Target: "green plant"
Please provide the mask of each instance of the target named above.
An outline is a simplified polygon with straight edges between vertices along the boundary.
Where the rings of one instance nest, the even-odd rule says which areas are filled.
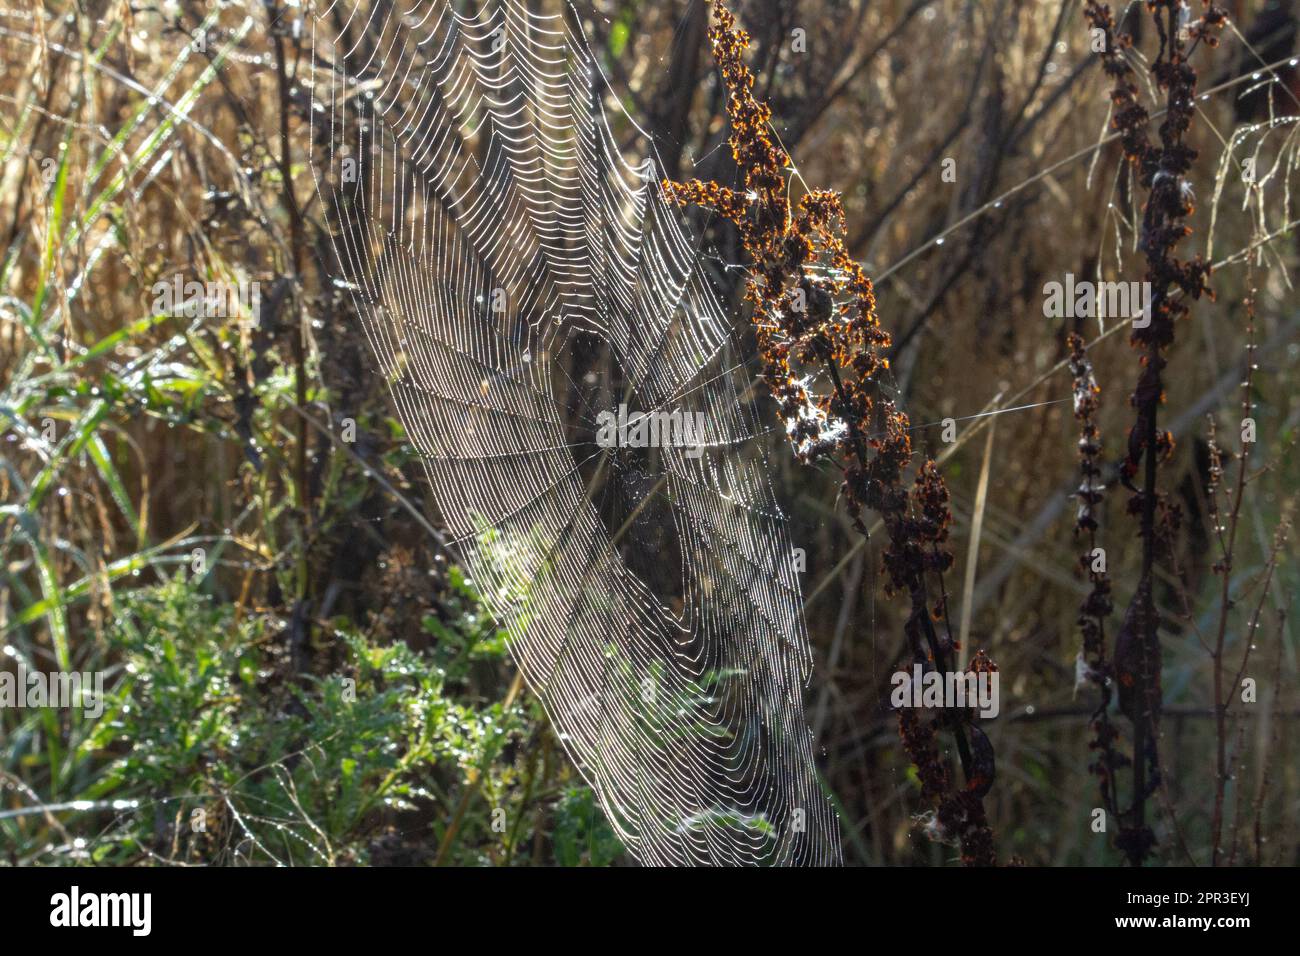
[[[158,863],[323,864],[364,863],[391,858],[397,843],[410,861],[429,862],[459,788],[475,780],[482,795],[462,821],[449,863],[480,863],[504,860],[506,843],[533,834],[497,825],[517,813],[525,820],[535,788],[524,790],[516,758],[522,738],[538,732],[539,713],[525,704],[483,701],[472,689],[474,667],[502,663],[505,648],[479,612],[473,591],[459,580],[457,616],[430,626],[440,638],[432,650],[420,652],[400,643],[377,647],[345,620],[334,621],[334,634],[346,650],[339,673],[296,681],[274,646],[275,620],[260,616],[236,617],[233,608],[200,592],[194,577],[180,572],[159,585],[122,594],[106,652],[123,662],[102,717],[88,727],[75,755],[91,778],[74,796],[72,810],[99,820],[92,838],[50,842],[50,820],[36,812],[2,821],[7,833],[29,862],[69,857],[104,864]],[[621,852],[585,788],[565,785],[556,801],[554,846],[557,862],[610,862]]]

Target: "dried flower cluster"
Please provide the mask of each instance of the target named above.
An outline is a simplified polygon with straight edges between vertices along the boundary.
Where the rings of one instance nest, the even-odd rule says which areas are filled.
[[[912,606],[905,628],[915,660],[948,673],[956,646],[947,623],[946,599],[930,600],[927,577],[944,573],[953,561],[945,545],[952,519],[947,488],[933,461],[923,463],[909,487],[906,477],[913,458],[909,419],[881,389],[879,378],[888,368],[889,334],[880,327],[872,282],[844,248],[844,212],[838,193],[818,190],[805,194],[793,206],[788,197],[790,157],[771,133],[771,108],[753,97],[753,78],[743,58],[750,39],[720,3],[708,36],[726,86],[731,153],[744,178],[744,190],[732,190],[712,181],[663,182],[664,191],[675,203],[706,207],[735,224],[754,270],[746,288],[767,385],[777,403],[797,458],[804,463],[833,462],[843,473],[842,492],[856,530],[866,535],[863,512],[880,514],[889,539],[883,559],[891,591],[907,593]],[[967,783],[965,790],[954,793],[935,749],[933,731],[917,716],[900,717],[906,748],[923,773],[923,788],[947,834],[956,834],[968,862],[991,863],[995,860],[981,799],[992,781],[992,750],[988,748],[983,772],[968,737],[975,728],[969,716],[948,713],[943,718],[955,737]]]
[[[960,845],[963,861],[968,864],[990,865],[996,862],[996,854],[982,801],[988,787],[983,784],[953,792],[947,765],[939,755],[936,724],[925,719],[914,710],[898,710],[900,734],[905,751],[916,766],[924,799],[935,808],[921,817],[922,829],[932,841]],[[981,731],[972,726],[977,748],[987,752],[990,768],[992,763],[991,746]],[[991,775],[986,782],[991,785]]]
[[[1196,73],[1187,60],[1201,41],[1212,48],[1219,42],[1212,32],[1226,24],[1226,12],[1207,2],[1202,17],[1187,24],[1181,14],[1188,6],[1181,0],[1148,0],[1161,48],[1150,69],[1158,87],[1166,92],[1166,111],[1159,129],[1160,145],[1151,142],[1148,135],[1150,116],[1139,100],[1134,70],[1123,53],[1133,45],[1131,36],[1118,32],[1110,6],[1089,1],[1085,11],[1090,24],[1104,34],[1103,68],[1112,81],[1113,127],[1120,133],[1125,155],[1137,174],[1140,186],[1149,192],[1139,242],[1148,263],[1145,278],[1152,286],[1150,322],[1133,330],[1130,342],[1143,350],[1143,370],[1131,400],[1138,413],[1130,433],[1123,475],[1130,480],[1136,476],[1146,449],[1152,446],[1161,458],[1172,452],[1172,436],[1155,428],[1155,410],[1164,398],[1161,374],[1166,364],[1163,353],[1174,340],[1175,322],[1189,311],[1186,298],[1214,297],[1207,283],[1211,266],[1198,255],[1187,261],[1178,259],[1172,251],[1191,231],[1184,220],[1194,211],[1194,192],[1186,177],[1198,153],[1183,141],[1195,111]]]

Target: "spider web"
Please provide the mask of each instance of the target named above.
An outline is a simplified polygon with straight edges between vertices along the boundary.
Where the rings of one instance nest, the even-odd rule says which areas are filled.
[[[435,0],[412,5],[332,3],[314,15],[311,89],[317,184],[333,223],[336,256],[409,439],[420,454],[439,512],[479,594],[510,636],[511,653],[624,845],[643,863],[832,863],[840,860],[838,824],[817,779],[801,695],[812,667],[786,521],[770,486],[763,428],[741,351],[684,227],[660,194],[653,158],[629,165],[615,139],[604,101],[617,104],[570,8],[547,17],[505,0],[470,18]],[[630,413],[677,413],[702,424],[702,436],[643,448],[600,440],[603,414],[622,406]],[[615,106],[614,125],[645,143],[634,122]]]

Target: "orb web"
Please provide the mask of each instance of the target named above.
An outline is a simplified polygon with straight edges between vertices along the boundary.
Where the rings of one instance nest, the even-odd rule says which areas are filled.
[[[660,193],[653,158],[626,162],[613,128],[648,143],[612,93],[571,8],[543,16],[512,0],[488,4],[474,17],[434,0],[409,5],[335,2],[314,11],[310,89],[317,186],[331,220],[340,284],[349,290],[410,442],[419,453],[442,521],[478,592],[509,634],[510,653],[625,847],[646,864],[834,863],[839,861],[838,824],[818,781],[802,699],[811,664],[787,523],[769,482],[766,433],[743,354],[687,231]]]

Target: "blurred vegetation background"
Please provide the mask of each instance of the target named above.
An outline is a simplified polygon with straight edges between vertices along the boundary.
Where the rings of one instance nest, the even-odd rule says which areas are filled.
[[[0,708],[0,858],[10,863],[607,864],[629,861],[510,664],[503,637],[439,542],[418,466],[372,369],[348,297],[332,285],[328,233],[311,179],[305,77],[312,41],[297,3],[90,0],[0,7],[0,639],[4,667],[106,673],[106,710]],[[735,9],[754,39],[751,62],[803,182],[844,193],[852,250],[874,277],[902,403],[918,426],[913,442],[941,459],[955,501],[954,617],[969,618],[969,647],[987,649],[1002,670],[1002,716],[985,725],[997,754],[998,779],[986,802],[1001,857],[1033,864],[1118,864],[1110,836],[1091,829],[1098,787],[1088,768],[1092,690],[1077,683],[1078,605],[1088,589],[1073,533],[1076,444],[1065,339],[1073,322],[1043,317],[1043,284],[1075,276],[1140,280],[1134,192],[1117,141],[1105,141],[1109,85],[1091,55],[1080,3],[1000,0],[746,0]],[[1165,420],[1179,443],[1161,485],[1185,514],[1175,567],[1159,600],[1166,619],[1157,863],[1207,863],[1216,738],[1207,634],[1219,613],[1208,483],[1207,415],[1233,451],[1247,354],[1244,297],[1257,287],[1253,474],[1243,506],[1228,660],[1251,643],[1258,702],[1235,706],[1228,722],[1230,863],[1300,863],[1297,653],[1288,611],[1300,574],[1278,535],[1295,501],[1300,313],[1293,292],[1297,93],[1293,4],[1242,0],[1220,49],[1199,51],[1195,232],[1180,251],[1215,261],[1215,302],[1197,302],[1170,355]],[[840,812],[848,863],[948,865],[956,855],[916,827],[918,782],[899,746],[888,678],[904,653],[900,606],[882,595],[875,542],[863,547],[837,504],[836,476],[802,470],[778,447],[774,479],[807,554],[805,605],[817,665],[806,697],[822,772]],[[731,180],[722,94],[705,39],[708,7],[699,0],[599,0],[576,4],[608,75],[652,137],[667,177]],[[1089,327],[1108,463],[1122,455],[1138,361],[1119,326]],[[261,318],[169,315],[154,308],[153,286],[180,274],[189,282],[260,283]],[[1101,510],[1118,607],[1131,596],[1141,546],[1118,493]],[[731,230],[700,217],[719,279],[736,288],[740,255]],[[943,419],[956,419],[960,441],[941,441]],[[1241,181],[1244,159],[1254,158],[1257,189]]]

